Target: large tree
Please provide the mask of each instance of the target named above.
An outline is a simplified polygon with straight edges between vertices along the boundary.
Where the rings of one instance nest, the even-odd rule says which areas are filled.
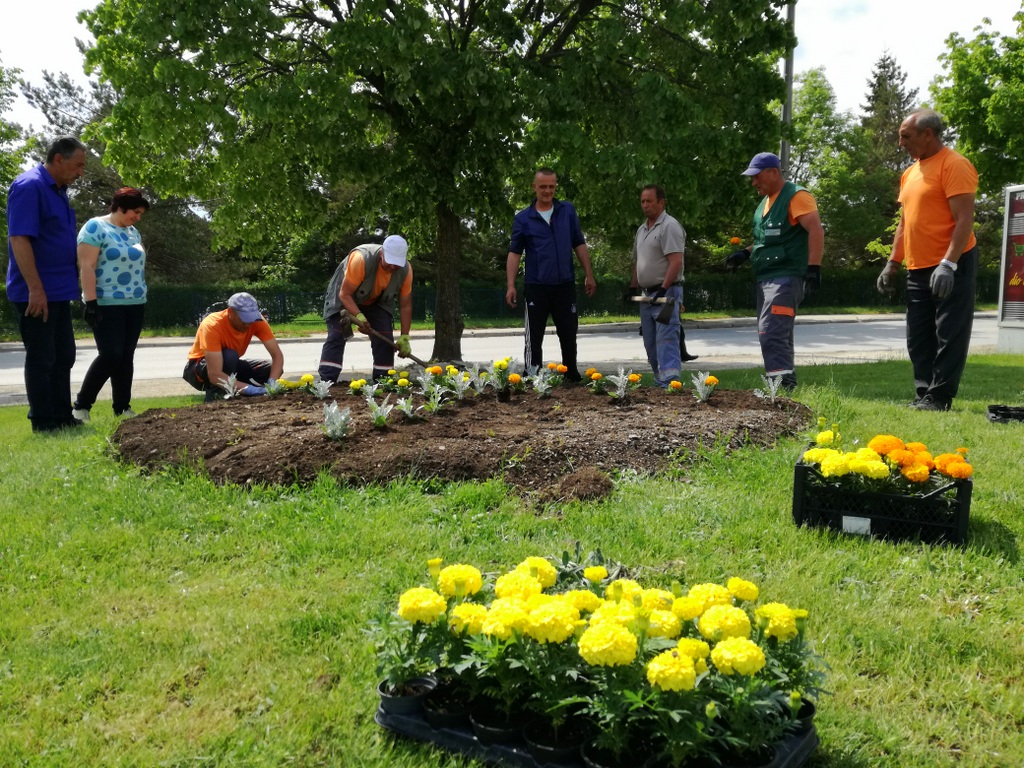
[[[1024,93],[1024,11],[1014,16],[1017,26],[1016,35],[998,35],[987,18],[975,31],[975,37],[969,41],[955,32],[947,38],[947,52],[940,57],[944,73],[932,86],[936,108],[943,114],[955,131],[957,148],[972,160],[978,171],[981,192],[999,193],[1005,185],[1024,183]]]
[[[20,171],[26,155],[26,150],[20,126],[4,119],[14,102],[20,70],[4,67],[0,62],[0,205],[6,215],[8,189]],[[7,265],[7,220],[5,214],[0,222],[0,234],[4,243],[2,264]]]
[[[443,0],[223,0],[107,0],[83,17],[97,40],[86,60],[121,96],[103,130],[109,158],[127,178],[143,179],[169,194],[224,198],[214,218],[222,233],[257,254],[287,232],[318,229],[326,240],[385,217],[423,251],[434,245],[438,299],[434,358],[461,358],[461,323],[458,284],[462,235],[467,225],[485,229],[511,216],[510,196],[520,204],[536,163],[552,163],[590,221],[610,227],[635,227],[638,185],[653,179],[666,183],[693,214],[739,201],[740,186],[709,181],[778,135],[778,121],[764,106],[783,92],[775,62],[794,37],[779,15],[784,0]]]

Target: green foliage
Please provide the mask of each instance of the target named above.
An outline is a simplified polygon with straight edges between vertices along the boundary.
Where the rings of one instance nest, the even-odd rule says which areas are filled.
[[[980,192],[996,195],[1004,186],[1024,182],[1024,141],[1020,129],[1024,116],[1024,11],[1013,16],[1018,26],[1014,34],[999,35],[986,18],[974,31],[976,36],[969,40],[955,32],[946,39],[947,51],[939,57],[944,72],[931,87],[935,105],[955,131],[956,147],[973,162],[979,173]]]
[[[586,225],[626,240],[637,224],[636,190],[653,179],[670,189],[679,218],[709,224],[730,220],[744,196],[740,180],[706,189],[706,179],[733,175],[740,162],[778,138],[778,119],[764,106],[784,90],[775,63],[794,40],[775,0],[732,2],[710,9],[701,0],[645,0],[625,7],[587,0],[559,3],[556,8],[532,2],[402,3],[400,12],[378,0],[312,6],[299,1],[237,0],[203,7],[174,0],[107,0],[82,16],[97,40],[85,59],[121,96],[95,135],[107,144],[106,160],[130,178],[144,179],[165,194],[221,201],[212,214],[220,245],[239,245],[247,254],[268,254],[281,242],[281,233],[318,233],[328,244],[361,226],[370,232],[383,216],[419,250],[436,254],[438,336],[433,357],[460,358],[459,279],[466,222],[481,232],[510,219],[514,206],[529,202],[529,180],[537,163],[556,165],[566,197],[578,201]]]
[[[3,117],[13,105],[15,94],[15,88],[20,70],[13,68],[5,68],[0,61],[0,206],[6,214],[8,189],[21,170],[22,165],[26,157],[26,147],[21,143],[22,135],[20,126],[6,121]],[[7,223],[5,215],[0,223],[0,234],[3,242],[7,243]]]

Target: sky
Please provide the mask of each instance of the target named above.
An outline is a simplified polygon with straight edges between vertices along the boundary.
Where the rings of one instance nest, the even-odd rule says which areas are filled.
[[[945,40],[953,31],[970,40],[984,17],[990,19],[996,32],[1006,35],[1015,34],[1014,14],[1022,10],[1022,0],[970,0],[966,2],[926,3],[919,0],[800,0],[796,7],[796,30],[799,42],[794,56],[795,73],[821,66],[836,93],[838,109],[860,114],[874,64],[888,51],[908,76],[907,87],[919,89],[919,99],[927,98],[929,83],[942,72],[937,57],[946,50]],[[83,85],[86,81],[75,39],[92,40],[87,30],[76,22],[77,11],[96,6],[92,0],[34,0],[28,4],[6,0],[0,32],[0,61],[6,67],[18,67],[27,81],[41,85],[41,71],[66,72]],[[8,121],[39,128],[44,124],[42,115],[28,106],[21,98],[5,117]]]

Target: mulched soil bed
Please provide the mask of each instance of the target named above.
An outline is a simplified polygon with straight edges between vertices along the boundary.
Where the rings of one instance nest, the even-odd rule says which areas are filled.
[[[582,387],[560,387],[545,399],[533,392],[514,394],[505,403],[491,393],[453,403],[425,420],[409,422],[395,409],[385,429],[374,429],[369,409],[360,397],[339,392],[338,405],[352,409],[352,430],[341,442],[328,439],[322,430],[324,402],[306,393],[292,393],[276,398],[245,398],[170,409],[152,409],[119,425],[112,439],[122,459],[150,469],[177,465],[198,466],[218,483],[309,484],[323,471],[348,484],[380,483],[407,476],[454,481],[499,477],[525,492],[537,491],[549,499],[597,498],[611,491],[610,475],[622,469],[649,475],[665,469],[688,451],[715,444],[771,446],[778,438],[799,433],[811,423],[808,408],[785,398],[771,404],[747,391],[716,390],[709,403],[698,403],[689,391],[678,395],[647,387],[634,391],[625,402],[594,394]]]

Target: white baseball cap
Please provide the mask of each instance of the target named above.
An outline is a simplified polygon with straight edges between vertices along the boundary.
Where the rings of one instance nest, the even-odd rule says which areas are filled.
[[[396,235],[386,237],[383,243],[383,255],[384,261],[388,264],[400,267],[406,266],[407,258],[408,246],[406,241],[403,237]]]

